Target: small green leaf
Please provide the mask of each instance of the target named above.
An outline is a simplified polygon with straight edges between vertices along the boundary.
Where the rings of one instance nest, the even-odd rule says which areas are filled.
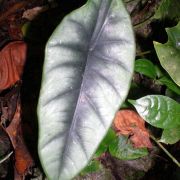
[[[29,22],[28,22],[24,24],[21,29],[23,36],[26,37],[30,27],[31,23]]]
[[[180,86],[180,70],[179,72],[180,66],[180,23],[179,21],[178,25],[172,28],[168,28],[166,29],[168,36],[168,42],[164,44],[158,43],[159,42],[154,42],[154,46],[159,59],[162,66],[168,73],[174,81],[176,84]]]
[[[150,96],[146,96],[135,101],[129,100],[130,103],[135,107],[137,111],[144,120],[153,126],[165,129],[173,128],[178,126],[179,124],[180,126],[180,104],[168,97],[160,95],[148,95]]]
[[[150,60],[144,59],[139,59],[135,61],[135,72],[141,73],[142,74],[150,78],[155,79],[156,77],[156,70],[154,65]]]
[[[161,142],[168,144],[173,144],[179,141],[180,139],[180,126],[177,126],[177,127],[170,129],[165,129],[162,134],[160,141]]]
[[[166,19],[164,18],[172,19],[176,18],[177,20],[180,19],[180,4],[179,0],[162,0],[161,3],[154,16],[155,19]]]
[[[171,79],[165,76],[161,78],[158,80],[158,81],[165,85],[171,90],[175,92],[176,94],[180,95],[180,87],[175,84]]]
[[[124,136],[119,136],[110,144],[109,148],[109,152],[110,150],[111,155],[117,158],[124,160],[131,160],[135,159],[148,155],[148,153],[147,148],[134,148],[131,143],[128,139],[128,137]]]
[[[91,160],[87,166],[85,168],[80,174],[83,175],[85,175],[89,173],[97,172],[101,170],[102,170],[103,167],[102,167],[101,163],[97,160]]]
[[[99,157],[102,153],[106,152],[108,148],[110,143],[115,140],[117,136],[116,135],[113,129],[111,127],[108,132],[98,148],[96,152],[96,156]]]
[[[108,148],[110,143],[116,138],[116,135],[113,129],[111,127],[108,132],[99,146],[93,158],[88,164],[81,172],[80,174],[83,175],[87,175],[85,174],[96,172],[101,171],[103,167],[102,167],[101,163],[97,160],[94,158],[97,158],[102,154],[107,151]]]
[[[157,78],[160,78],[164,76],[166,72],[162,71],[162,69],[161,65],[155,65],[156,74]]]

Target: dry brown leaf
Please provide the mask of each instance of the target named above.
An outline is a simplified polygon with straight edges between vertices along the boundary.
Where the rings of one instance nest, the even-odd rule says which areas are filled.
[[[22,18],[24,18],[30,20],[30,21],[37,17],[39,14],[47,10],[49,8],[46,6],[43,6],[39,7],[35,7],[31,9],[26,10],[23,14]]]
[[[152,145],[149,138],[149,133],[145,127],[145,121],[135,112],[131,110],[121,110],[117,112],[117,113],[113,123],[115,129],[117,133],[118,134],[125,135],[129,135],[134,147],[139,148],[143,147],[152,148]]]
[[[20,99],[17,103],[17,107],[16,112],[12,121],[6,130],[11,140],[15,153],[15,168],[16,172],[15,173],[16,179],[23,179],[28,172],[29,168],[33,166],[34,164],[33,160],[28,150],[24,141],[22,132],[21,123],[21,112]]]
[[[27,47],[25,43],[21,41],[16,41],[10,43],[6,46],[0,51],[0,80],[1,78],[0,85],[0,91],[1,91],[10,87],[20,80],[23,71],[24,63],[25,65],[26,53]]]
[[[1,114],[0,118],[0,122],[4,127],[5,129],[12,120],[14,116],[16,110],[17,102],[19,96],[20,88],[20,83],[17,83],[12,89],[5,94],[4,93],[2,98],[0,95],[0,114]]]

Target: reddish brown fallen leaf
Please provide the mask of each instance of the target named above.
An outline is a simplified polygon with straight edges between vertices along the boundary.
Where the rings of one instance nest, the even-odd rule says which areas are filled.
[[[26,54],[27,47],[25,43],[21,41],[16,41],[10,43],[6,46],[0,51],[0,80],[1,78],[0,85],[0,91],[1,91],[8,88],[13,85],[19,80],[20,80],[23,70],[24,64],[25,64]]]
[[[117,134],[128,135],[130,136],[130,140],[131,140],[134,146],[134,147],[139,148],[143,147],[152,148],[152,145],[149,138],[149,132],[146,130],[145,125],[145,121],[135,112],[131,110],[120,110],[122,111],[118,111],[114,120],[113,124]]]
[[[22,131],[21,126],[21,112],[20,99],[17,104],[17,107],[16,112],[13,119],[11,123],[6,130],[11,140],[15,153],[15,177],[16,175],[15,179],[23,179],[28,172],[29,168],[33,166],[34,164],[33,160],[29,152],[23,139]]]
[[[5,129],[12,120],[16,111],[17,101],[19,96],[20,90],[20,83],[18,83],[11,89],[5,94],[3,94],[2,98],[0,95],[0,114],[1,112],[0,121],[1,123],[4,127]]]

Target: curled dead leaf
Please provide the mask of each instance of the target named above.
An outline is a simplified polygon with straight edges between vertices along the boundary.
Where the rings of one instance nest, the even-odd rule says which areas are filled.
[[[6,46],[0,51],[0,80],[1,78],[0,85],[0,91],[1,91],[10,87],[20,80],[23,71],[24,63],[25,65],[26,53],[27,47],[25,43],[21,41],[16,41],[10,43]]]
[[[145,121],[135,112],[131,110],[121,110],[117,112],[117,113],[113,123],[114,127],[115,130],[117,134],[126,135],[130,136],[130,140],[131,140],[134,146],[134,147],[139,148],[143,147],[152,148],[152,145],[150,141],[149,136],[150,136],[148,131],[145,127]]]

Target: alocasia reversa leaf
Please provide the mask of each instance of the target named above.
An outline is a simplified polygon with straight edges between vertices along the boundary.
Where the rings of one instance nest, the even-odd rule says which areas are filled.
[[[122,0],[89,0],[84,6],[68,15],[61,23],[55,31],[49,41],[46,48],[45,61],[43,73],[43,78],[38,108],[39,124],[39,154],[44,169],[49,179],[56,180],[61,180],[72,179],[81,169],[85,167],[108,130],[117,111],[124,100],[128,92],[133,70],[135,50],[135,45],[133,33],[129,16],[123,5]]]
[[[166,30],[168,35],[168,42],[164,44],[158,43],[159,42],[154,42],[154,46],[159,59],[162,66],[168,73],[177,85],[180,86],[180,70],[179,72],[180,66],[180,21],[177,26],[171,28],[167,28]]]
[[[168,129],[178,127],[176,126],[180,125],[180,119],[179,121],[180,115],[180,104],[172,99],[168,97],[160,95],[149,95],[135,101],[133,100],[129,100],[130,103],[135,107],[137,111],[144,120],[150,124],[156,127],[158,127],[164,129]]]

